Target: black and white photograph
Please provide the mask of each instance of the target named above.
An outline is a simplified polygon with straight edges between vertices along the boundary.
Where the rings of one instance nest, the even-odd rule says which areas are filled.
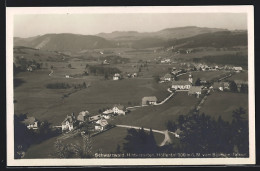
[[[7,54],[6,58],[7,92],[7,150],[8,166],[80,166],[103,165],[202,165],[235,164],[255,164],[255,100],[254,67],[254,29],[253,6],[194,6],[164,7],[156,6],[152,7],[70,7],[6,8],[7,14]]]

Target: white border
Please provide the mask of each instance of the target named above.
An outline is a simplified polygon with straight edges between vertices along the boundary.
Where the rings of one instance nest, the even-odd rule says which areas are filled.
[[[195,6],[161,7],[84,7],[18,7],[6,7],[6,28],[7,32],[6,37],[6,48],[7,54],[6,59],[6,63],[7,101],[7,165],[10,166],[89,166],[112,165],[212,165],[255,164],[255,98],[254,52],[254,10],[253,6],[248,5],[244,6]],[[197,158],[193,159],[187,158],[171,159],[167,158],[147,159],[14,159],[14,142],[13,135],[14,137],[13,118],[14,111],[13,98],[13,19],[15,14],[65,14],[67,13],[79,14],[94,13],[247,13],[248,39],[248,59],[249,103],[249,158]]]

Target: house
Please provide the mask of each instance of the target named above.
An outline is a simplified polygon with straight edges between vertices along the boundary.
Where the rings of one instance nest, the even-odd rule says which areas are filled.
[[[161,63],[170,63],[172,61],[169,59],[165,59],[161,60]]]
[[[112,115],[112,113],[103,113],[102,112],[101,117],[105,119],[110,119]]]
[[[172,70],[172,72],[177,70],[176,67],[173,67]]]
[[[33,64],[31,65],[28,67],[27,66],[27,71],[31,72],[37,68],[36,65]]]
[[[105,59],[103,62],[104,65],[109,65],[110,64],[108,60]]]
[[[98,131],[103,131],[108,127],[108,123],[105,119],[102,119],[98,120],[95,124],[95,130]]]
[[[149,105],[147,104],[152,105],[153,105],[157,103],[158,100],[157,99],[155,96],[151,96],[147,97],[143,97],[142,100],[142,105]]]
[[[137,73],[133,73],[132,76],[133,77],[137,77],[138,76]]]
[[[214,82],[212,86],[213,88],[213,89],[222,91],[227,90],[229,90],[229,83],[227,82]]]
[[[189,81],[174,81],[176,80],[172,81],[172,85],[171,88],[175,90],[189,90],[191,86],[191,82]]]
[[[33,70],[33,69],[30,65],[28,68],[27,66],[27,71],[32,72]]]
[[[70,76],[69,75],[65,75],[65,78],[70,78]]]
[[[112,109],[114,114],[123,115],[127,114],[126,113],[126,109],[125,106],[118,104],[120,105],[114,105]]]
[[[121,79],[121,75],[119,73],[115,73],[113,77],[113,80],[120,80]]]
[[[82,111],[82,113],[81,111],[77,117],[77,121],[80,123],[78,124],[82,124],[82,123],[87,121],[88,120],[89,112],[87,111]]]
[[[222,82],[214,82],[212,86],[214,88],[212,89],[223,91],[224,90],[224,86]]]
[[[241,90],[242,85],[248,85],[248,82],[247,81],[239,80],[234,80],[235,83],[237,87],[238,92],[242,91]]]
[[[229,86],[230,86],[229,82],[223,82],[223,85],[224,89],[229,90],[230,89]]]
[[[77,121],[75,116],[73,112],[71,115],[67,115],[67,116],[62,123],[62,131],[66,131],[69,130],[69,131],[73,130],[76,125],[76,123]]]
[[[196,95],[197,97],[198,99],[200,94],[201,95],[202,90],[202,86],[191,86],[188,92],[188,95]]]
[[[168,73],[164,75],[161,79],[163,81],[172,81],[172,79],[173,79],[171,74]]]
[[[235,67],[231,68],[236,71],[234,72],[241,72],[243,70],[242,67]]]
[[[104,111],[101,115],[104,119],[110,119],[114,112],[112,109],[108,109]]]
[[[171,72],[173,75],[177,75],[182,71],[178,70],[180,71],[175,70]]]
[[[98,120],[102,118],[100,114],[98,115],[96,115],[89,117],[89,122],[93,122]]]
[[[29,129],[38,129],[38,121],[34,118],[36,117],[29,117],[23,121],[21,122],[24,123],[27,127]]]

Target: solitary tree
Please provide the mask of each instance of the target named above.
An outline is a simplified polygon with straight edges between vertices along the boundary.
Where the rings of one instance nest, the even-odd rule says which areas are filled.
[[[195,86],[200,86],[201,85],[200,81],[201,82],[200,78],[198,78],[195,83]]]

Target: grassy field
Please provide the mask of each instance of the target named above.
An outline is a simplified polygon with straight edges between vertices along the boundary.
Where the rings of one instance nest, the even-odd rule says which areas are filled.
[[[56,125],[60,125],[66,115],[72,112],[78,113],[83,110],[88,110],[93,114],[97,114],[98,110],[101,109],[112,106],[119,103],[127,106],[140,105],[142,97],[147,96],[155,96],[160,100],[162,100],[170,94],[166,91],[166,85],[162,84],[158,84],[153,81],[153,79],[126,79],[118,81],[108,80],[104,80],[103,78],[92,76],[85,77],[81,79],[67,79],[63,77],[48,77],[49,71],[47,70],[41,70],[30,73],[28,72],[21,73],[17,75],[17,78],[22,79],[24,83],[14,89],[14,98],[17,102],[15,105],[15,114],[24,113],[28,112],[28,116],[32,115],[41,120],[46,120]],[[66,89],[46,89],[46,83],[62,82],[74,84],[81,84],[84,82],[91,87],[82,90]],[[66,98],[61,98],[66,94],[71,94]]]
[[[116,127],[97,135],[93,137],[92,142],[92,152],[95,153],[99,151],[103,153],[116,153],[117,148],[118,144],[120,147],[120,151],[123,151],[123,145],[125,142],[124,138],[126,137],[127,133],[127,129],[125,128],[118,128]],[[57,138],[58,137],[54,137],[39,144],[31,146],[27,151],[25,157],[26,158],[55,158],[55,153],[54,155],[55,149],[54,144]],[[64,143],[67,144],[71,143],[76,144],[80,146],[82,146],[82,138],[79,134],[78,136],[64,140]],[[164,139],[164,135],[156,133],[154,133],[154,136],[156,141],[159,146]]]
[[[169,99],[165,104],[158,106],[151,106],[139,108],[135,110],[130,112],[129,115],[116,117],[115,119],[108,121],[112,124],[117,124],[135,126],[140,126],[140,127],[156,129],[161,130],[166,130],[166,124],[168,120],[176,121],[176,120],[180,114],[187,114],[194,106],[198,101],[199,99],[196,98],[192,96],[188,96],[186,92],[178,92],[176,95]]]
[[[204,113],[209,115],[217,119],[220,115],[224,120],[228,121],[232,121],[232,111],[240,107],[240,106],[248,110],[248,94],[237,93],[225,92],[214,92],[210,95],[209,95],[207,99],[203,105],[200,111],[201,113],[205,112]]]
[[[235,73],[235,74],[228,78],[228,80],[239,80],[248,81],[248,72],[246,71],[244,71],[240,73]]]

